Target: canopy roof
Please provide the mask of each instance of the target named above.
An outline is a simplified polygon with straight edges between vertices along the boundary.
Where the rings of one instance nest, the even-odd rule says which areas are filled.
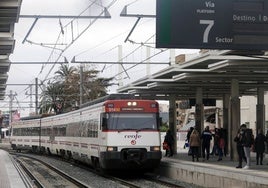
[[[177,99],[184,99],[195,98],[197,89],[201,87],[203,92],[203,98],[213,98],[218,99],[222,98],[224,94],[230,94],[231,88],[231,83],[232,79],[237,79],[239,82],[239,89],[240,95],[256,95],[257,89],[260,87],[268,90],[268,61],[264,52],[217,50],[213,50],[201,53],[196,57],[183,63],[172,65],[152,75],[140,79],[118,89],[118,92],[131,93],[146,98],[151,98],[161,100],[168,100],[171,95],[175,95]]]
[[[10,65],[11,63],[9,59],[10,54],[13,53],[15,43],[14,36],[14,26],[17,21],[18,21],[21,5],[21,0],[1,0],[0,3],[0,100],[4,99],[6,87],[6,83],[8,78],[7,72],[9,71]]]

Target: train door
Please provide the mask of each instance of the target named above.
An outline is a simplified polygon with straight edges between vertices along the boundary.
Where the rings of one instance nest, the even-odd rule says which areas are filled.
[[[50,151],[48,151],[54,153],[54,147],[53,146],[55,142],[55,134],[53,129],[52,126],[50,127],[48,127],[47,131],[48,131],[47,135],[49,136],[49,147],[47,148],[50,148]]]

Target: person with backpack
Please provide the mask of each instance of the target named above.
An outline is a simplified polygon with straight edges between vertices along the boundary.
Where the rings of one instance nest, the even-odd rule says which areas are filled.
[[[203,161],[205,161],[205,156],[207,161],[208,159],[209,161],[210,149],[210,143],[212,138],[212,134],[210,130],[209,131],[209,126],[206,126],[204,131],[203,131],[201,135],[202,145],[202,153]]]
[[[235,143],[236,141],[236,145],[238,156],[239,162],[238,166],[235,167],[238,168],[242,168],[242,164],[243,160],[247,162],[247,159],[246,159],[244,150],[242,142],[242,134],[244,129],[246,129],[246,128],[245,124],[242,124],[239,129],[235,138],[234,139]]]
[[[261,129],[260,128],[254,142],[254,147],[256,154],[256,165],[263,165],[263,154],[265,150],[265,146],[266,138],[264,134],[263,135],[263,130]]]
[[[244,150],[245,156],[247,160],[247,164],[246,165],[243,169],[249,169],[250,167],[250,151],[252,144],[253,146],[254,141],[254,137],[252,131],[252,129],[248,129],[245,124],[242,125],[244,125],[243,127],[245,128],[241,129],[241,136],[242,134],[241,142]]]

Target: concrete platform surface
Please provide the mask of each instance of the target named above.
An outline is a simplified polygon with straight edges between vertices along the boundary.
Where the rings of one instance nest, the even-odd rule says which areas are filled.
[[[0,172],[0,188],[22,188],[26,187],[20,175],[12,162],[10,157],[8,153],[5,151],[0,149],[0,167],[1,165]]]
[[[177,152],[179,153],[171,157],[163,157],[161,164],[158,170],[157,170],[160,175],[164,176],[181,181],[204,187],[214,187],[247,188],[251,187],[258,188],[268,188],[268,159],[264,158],[263,165],[256,165],[256,157],[255,153],[251,153],[251,165],[249,169],[237,168],[235,167],[238,165],[238,161],[232,161],[229,156],[224,156],[222,161],[218,161],[218,156],[211,156],[209,160],[203,160],[203,158],[199,158],[199,162],[192,162],[192,157],[187,155],[187,150],[182,149]],[[245,166],[246,162],[243,162],[243,166]]]

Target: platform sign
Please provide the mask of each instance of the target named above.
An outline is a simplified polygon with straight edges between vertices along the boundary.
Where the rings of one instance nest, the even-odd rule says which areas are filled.
[[[169,48],[218,49],[263,50],[268,50],[268,0],[157,0],[156,31],[156,48]]]

